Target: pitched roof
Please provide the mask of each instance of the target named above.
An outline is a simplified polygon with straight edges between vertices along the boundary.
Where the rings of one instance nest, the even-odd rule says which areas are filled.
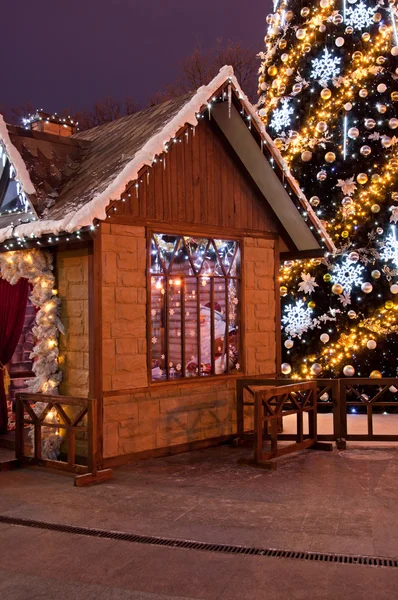
[[[255,110],[241,89],[230,67],[223,67],[208,86],[203,86],[196,91],[115,121],[66,138],[40,133],[28,132],[9,127],[5,133],[2,129],[0,120],[0,140],[9,137],[9,142],[5,144],[11,161],[13,155],[17,162],[16,171],[26,193],[31,195],[39,216],[37,221],[19,225],[15,227],[3,227],[0,221],[0,243],[15,237],[21,239],[65,232],[73,232],[92,225],[95,220],[106,219],[106,209],[112,200],[119,200],[128,184],[136,180],[141,169],[146,165],[151,166],[156,156],[162,154],[180,129],[188,125],[196,126],[200,115],[207,107],[214,94],[228,85],[238,98],[267,148],[268,155],[277,166],[280,172],[278,182],[280,199],[284,206],[279,218],[290,218],[290,236],[294,235],[297,224],[306,239],[305,244],[313,249],[320,247],[313,235],[309,233],[291,198],[283,197],[281,179],[288,181],[301,208],[308,212],[316,233],[333,251],[334,245],[265,129]],[[257,165],[251,164],[252,170],[262,168],[257,157]],[[279,198],[273,209],[277,213]],[[30,190],[25,188],[25,180]]]
[[[56,203],[46,214],[46,218],[53,220],[62,219],[66,214],[77,211],[96,196],[104,192],[117,176],[130,162],[147,141],[163,128],[165,124],[173,118],[190,99],[193,94],[191,93],[149,108],[139,112],[71,136],[72,140],[89,142],[90,147],[79,171],[78,176],[71,179],[62,190]]]

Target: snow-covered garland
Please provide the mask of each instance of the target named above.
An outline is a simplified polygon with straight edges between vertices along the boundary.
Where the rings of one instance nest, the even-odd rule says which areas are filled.
[[[29,384],[28,391],[32,393],[57,394],[62,377],[58,364],[58,339],[59,333],[66,333],[59,317],[60,301],[54,288],[55,282],[51,255],[40,250],[32,249],[4,253],[0,255],[0,276],[14,286],[22,278],[27,279],[32,286],[30,297],[32,304],[38,309],[33,330],[35,345],[29,357],[34,360],[32,370],[36,376]]]

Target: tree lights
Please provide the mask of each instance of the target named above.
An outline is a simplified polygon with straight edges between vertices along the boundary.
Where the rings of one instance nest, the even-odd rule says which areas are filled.
[[[319,0],[304,6],[296,0],[284,0],[275,4],[275,13],[266,19],[270,26],[265,39],[266,51],[260,54],[262,61],[259,78],[259,114],[273,136],[284,159],[310,201],[327,232],[334,240],[337,250],[333,255],[307,261],[289,261],[281,270],[283,333],[289,341],[297,329],[295,315],[299,306],[302,313],[312,310],[299,344],[284,347],[285,356],[292,368],[291,377],[314,377],[313,363],[321,365],[322,375],[351,376],[355,373],[365,376],[376,370],[395,377],[397,371],[395,286],[398,291],[398,249],[395,227],[398,217],[397,201],[398,141],[394,131],[398,127],[397,110],[398,92],[397,3],[393,0],[387,3],[370,0]],[[326,315],[330,309],[339,311],[321,339],[308,322]],[[272,125],[277,111],[284,105],[293,108],[292,119],[277,130]],[[282,26],[282,14],[288,16]]]

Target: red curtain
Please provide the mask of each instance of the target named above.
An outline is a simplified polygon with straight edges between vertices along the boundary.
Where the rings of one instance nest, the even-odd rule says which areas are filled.
[[[19,338],[23,329],[29,286],[28,280],[21,278],[16,285],[12,285],[0,277],[0,433],[6,433],[8,419],[6,397],[4,386],[4,371],[2,367],[8,363],[11,359],[17,346]]]

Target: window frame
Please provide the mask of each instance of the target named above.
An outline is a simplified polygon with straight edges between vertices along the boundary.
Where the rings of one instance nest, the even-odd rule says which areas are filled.
[[[244,340],[244,316],[243,309],[244,283],[243,271],[244,259],[244,238],[235,232],[230,234],[213,232],[207,233],[197,230],[193,232],[179,227],[171,227],[166,225],[156,228],[147,228],[146,242],[147,246],[147,348],[148,384],[153,385],[197,383],[211,379],[230,378],[237,378],[244,375],[244,358],[243,354]],[[211,334],[212,346],[211,350],[212,364],[211,374],[202,376],[200,366],[197,376],[186,376],[184,368],[180,377],[170,378],[169,373],[168,355],[169,351],[169,340],[168,331],[164,333],[167,350],[166,357],[166,378],[161,380],[152,379],[152,317],[151,313],[152,307],[152,276],[164,277],[166,281],[166,298],[169,298],[169,279],[174,276],[184,279],[184,275],[166,273],[155,275],[151,272],[152,264],[152,242],[156,234],[182,237],[185,246],[184,237],[201,237],[210,240],[225,240],[237,242],[237,247],[240,253],[239,276],[233,276],[226,275],[218,276],[210,275],[212,311],[214,310],[214,280],[219,278],[226,282],[231,278],[239,281],[239,307],[237,317],[239,333],[237,346],[240,366],[240,370],[231,373],[227,362],[227,371],[216,375],[214,365],[215,360],[214,345],[214,319],[211,320]],[[185,325],[181,331],[181,362],[185,365]],[[196,279],[197,290],[200,286],[201,270],[188,277]],[[228,330],[229,318],[226,309],[226,330]],[[198,302],[197,306],[198,324],[200,315],[200,305]],[[172,266],[175,256],[174,252],[168,269]],[[200,345],[200,332],[197,338],[198,350]],[[167,309],[166,315],[167,331],[169,318]],[[226,308],[230,305],[228,300]],[[182,302],[182,310],[185,303]],[[217,250],[218,257],[221,263],[219,255]],[[200,326],[196,328],[200,331]]]

